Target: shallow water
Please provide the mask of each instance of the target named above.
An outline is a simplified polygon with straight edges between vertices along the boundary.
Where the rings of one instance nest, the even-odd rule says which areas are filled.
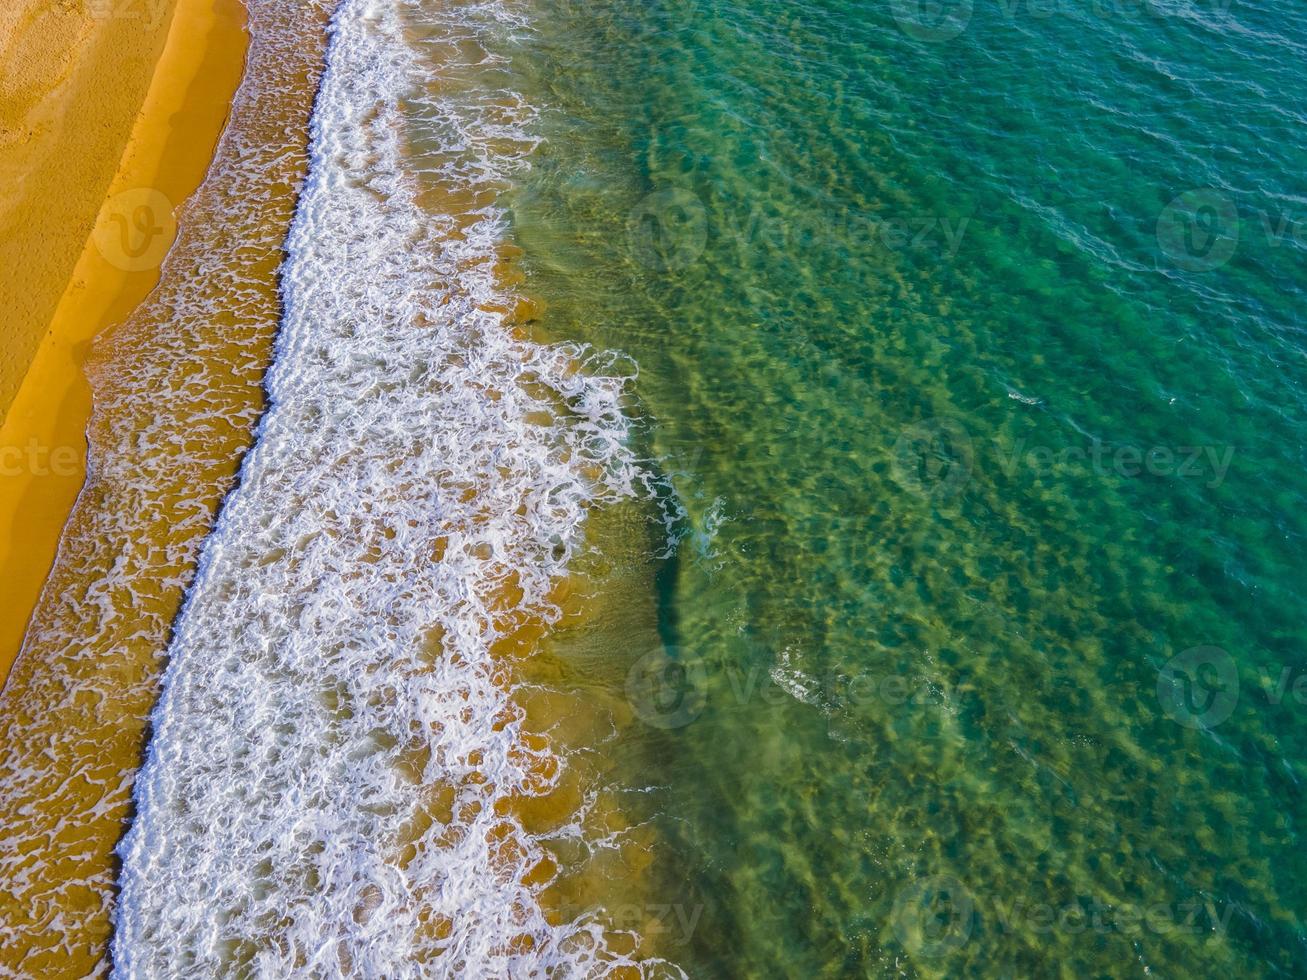
[[[267,382],[270,405],[211,537],[177,623],[147,759],[135,786],[136,816],[124,841],[113,955],[121,975],[322,975],[499,977],[527,972],[625,976],[660,965],[628,928],[614,928],[565,897],[587,880],[625,882],[649,849],[600,780],[574,777],[591,766],[567,753],[565,730],[580,720],[527,681],[513,662],[566,613],[568,566],[585,545],[581,529],[591,508],[640,496],[654,479],[633,454],[621,399],[628,380],[612,356],[577,345],[539,343],[518,316],[531,302],[516,290],[499,196],[535,147],[533,106],[501,82],[503,62],[494,50],[524,31],[524,11],[512,2],[441,6],[345,1],[336,15],[313,123],[310,170],[287,245],[283,282],[284,319]]]
[[[598,528],[597,586],[612,607],[600,626],[559,634],[553,652],[589,685],[625,694],[641,720],[610,749],[654,788],[644,801],[659,830],[656,900],[693,926],[662,929],[666,954],[693,975],[1298,975],[1306,965],[1302,847],[1303,672],[1303,234],[1300,61],[1307,35],[1296,11],[1246,5],[941,5],[943,21],[905,3],[661,1],[537,4],[531,44],[512,61],[527,94],[541,93],[543,145],[511,200],[512,232],[549,333],[624,351],[640,366],[631,408],[685,511],[674,558],[633,542],[632,521]]]

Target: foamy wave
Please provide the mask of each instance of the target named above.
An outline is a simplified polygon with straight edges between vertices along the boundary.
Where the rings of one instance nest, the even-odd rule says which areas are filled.
[[[513,9],[493,3],[456,7],[424,35],[405,21],[417,4],[347,0],[335,21],[329,62],[313,121],[313,164],[290,238],[284,289],[285,321],[268,383],[272,404],[206,550],[174,638],[148,758],[136,785],[137,818],[125,841],[113,960],[122,975],[416,976],[598,975],[629,960],[609,947],[599,920],[551,925],[537,900],[543,882],[524,883],[545,852],[512,815],[511,799],[548,792],[565,762],[523,732],[508,673],[491,648],[529,620],[556,620],[550,590],[582,546],[581,529],[591,506],[635,494],[647,478],[631,452],[622,403],[626,381],[583,348],[534,344],[511,331],[501,312],[515,305],[494,273],[504,222],[493,195],[531,150],[530,109],[520,98],[465,83],[492,61],[482,40],[517,23]],[[418,200],[435,186],[471,189],[459,213],[435,214]],[[404,162],[415,118],[435,142],[416,172]],[[431,69],[414,35],[454,40]]]

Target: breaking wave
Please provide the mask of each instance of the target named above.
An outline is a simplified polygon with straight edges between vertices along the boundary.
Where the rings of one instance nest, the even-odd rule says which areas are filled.
[[[610,356],[576,346],[536,343],[511,315],[523,304],[503,276],[505,218],[494,201],[532,150],[534,109],[511,91],[471,80],[496,72],[493,40],[526,28],[512,3],[449,5],[436,12],[399,0],[347,0],[338,11],[313,123],[311,168],[290,237],[283,284],[285,317],[268,383],[271,405],[205,551],[176,629],[148,756],[136,785],[137,818],[120,848],[123,864],[114,946],[115,969],[124,975],[415,976],[600,975],[625,965],[645,973],[656,967],[616,950],[597,919],[555,922],[538,900],[549,879],[545,847],[514,815],[514,800],[548,793],[568,761],[548,739],[526,733],[503,646],[521,632],[559,619],[552,593],[583,545],[582,527],[592,506],[646,492],[650,478],[633,453],[623,403],[629,378]]]

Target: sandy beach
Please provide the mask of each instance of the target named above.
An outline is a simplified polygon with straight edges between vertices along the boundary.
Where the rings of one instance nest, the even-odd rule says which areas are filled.
[[[0,217],[0,290],[7,312],[0,364],[0,415],[7,412],[59,302],[119,164],[148,91],[167,38],[174,8],[173,0],[145,0],[129,6],[117,1],[67,4],[44,0],[19,0],[0,13]]]
[[[31,0],[19,11],[0,14],[0,48],[7,73],[0,82],[0,229],[0,294],[7,312],[0,352],[0,530],[0,577],[7,593],[0,614],[0,675],[8,674],[36,598],[54,557],[63,524],[83,482],[91,392],[81,368],[91,340],[105,328],[126,318],[157,281],[161,262],[177,231],[173,212],[202,180],[240,77],[245,52],[244,9],[239,0],[107,0],[70,11],[47,0]]]
[[[0,697],[0,813],[7,848],[0,860],[0,904],[15,914],[0,918],[0,974],[103,973],[115,894],[115,846],[122,835],[170,629],[200,547],[263,410],[263,380],[279,318],[277,275],[298,189],[304,177],[309,114],[321,71],[328,4],[271,0],[180,0],[148,95],[58,312],[8,417],[0,459],[11,463],[0,505],[0,527],[11,534],[0,567],[16,598],[5,607],[6,657],[22,644]],[[89,441],[91,467],[84,480],[80,466]]]

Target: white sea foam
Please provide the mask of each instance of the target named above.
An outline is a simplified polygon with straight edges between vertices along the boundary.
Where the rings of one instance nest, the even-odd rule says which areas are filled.
[[[484,38],[514,29],[516,14],[505,2],[450,6],[415,32],[404,0],[346,0],[334,23],[328,66],[314,115],[311,169],[289,241],[284,281],[285,320],[269,378],[270,408],[205,551],[177,628],[147,759],[136,785],[137,818],[120,848],[123,866],[113,946],[115,969],[123,976],[589,976],[623,962],[596,919],[551,926],[524,876],[542,858],[542,846],[501,807],[510,796],[538,794],[551,785],[541,748],[525,745],[506,676],[490,645],[526,618],[554,619],[549,590],[581,547],[581,527],[591,506],[637,493],[647,478],[631,451],[622,402],[627,379],[604,367],[611,360],[576,347],[539,345],[515,336],[491,309],[512,305],[492,268],[505,225],[493,197],[529,153],[532,109],[516,95],[466,83],[493,62]],[[417,197],[434,180],[478,192],[472,214],[433,214]],[[417,118],[431,143],[416,174],[406,141]],[[446,813],[424,825],[434,786],[453,793]],[[420,37],[440,39],[442,56],[429,63]]]

